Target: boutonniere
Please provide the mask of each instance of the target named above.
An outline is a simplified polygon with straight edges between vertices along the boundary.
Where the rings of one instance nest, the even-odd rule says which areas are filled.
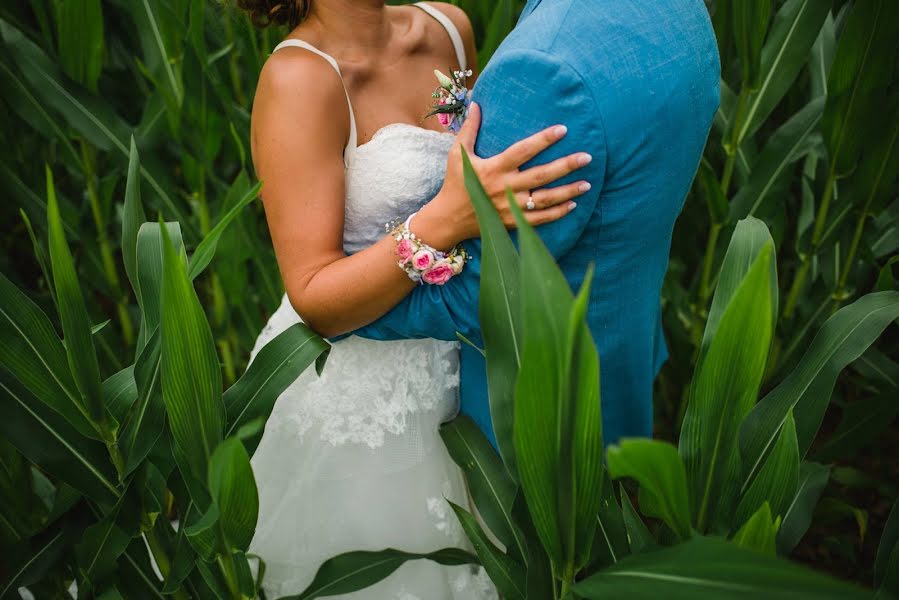
[[[472,70],[460,71],[452,71],[452,78],[437,70],[434,71],[440,85],[431,96],[436,100],[428,117],[437,115],[439,122],[451,132],[457,134],[461,129],[467,116],[469,107],[471,103],[471,93],[467,86],[467,78],[472,75]]]

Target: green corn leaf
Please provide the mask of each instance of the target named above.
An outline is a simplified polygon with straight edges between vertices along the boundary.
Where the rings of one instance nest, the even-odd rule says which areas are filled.
[[[4,367],[0,365],[0,413],[3,417],[0,421],[0,434],[23,455],[50,475],[67,483],[86,496],[98,502],[112,503],[120,496],[117,486],[117,474],[110,461],[108,453],[103,444],[85,437],[56,412],[40,401],[27,389]]]
[[[232,556],[237,574],[238,586],[241,592],[244,597],[251,598],[255,596],[257,591],[257,587],[250,566],[247,556],[243,551],[235,551]]]
[[[817,39],[812,47],[809,62],[810,88],[812,98],[823,97],[827,95],[827,81],[834,56],[836,43],[835,21],[832,14],[827,15]]]
[[[108,377],[101,385],[102,393],[106,407],[115,420],[123,424],[120,430],[120,436],[129,410],[137,398],[138,394],[134,376],[134,364]]]
[[[526,599],[525,585],[527,576],[524,568],[494,546],[473,515],[448,500],[469,540],[473,545],[479,561],[503,598],[516,599]]]
[[[452,459],[463,471],[469,490],[480,515],[491,531],[506,547],[512,556],[522,563],[526,562],[527,549],[523,534],[515,522],[512,512],[517,491],[516,485],[511,481],[499,457],[483,433],[471,419],[463,415],[443,425],[440,429],[440,434]]]
[[[163,247],[162,227],[157,223],[147,223],[141,225],[138,231],[136,244],[137,252],[137,283],[136,290],[141,302],[141,328],[137,346],[139,351],[144,347],[150,336],[160,326],[160,308],[163,272]],[[180,253],[182,246],[180,226],[176,223],[164,224],[168,237]]]
[[[114,425],[109,422],[103,401],[100,383],[99,367],[91,333],[91,324],[80,288],[78,275],[64,233],[51,172],[47,167],[48,219],[49,251],[62,328],[66,342],[66,353],[73,378],[80,393],[80,401],[94,424],[102,434],[108,436],[114,433]]]
[[[660,441],[637,439],[624,439],[617,445],[610,446],[607,452],[607,461],[610,474],[614,480],[629,476],[640,483],[640,504],[642,512],[649,516],[662,519],[683,541],[691,536],[690,518],[691,514],[687,489],[687,480],[684,466],[674,446]]]
[[[760,401],[746,418],[740,429],[740,452],[743,462],[742,486],[744,490],[758,473],[765,457],[772,448],[791,408],[796,422],[800,456],[805,456],[819,428],[838,375],[847,365],[857,359],[899,315],[899,292],[878,292],[865,296],[834,314],[820,329],[797,366],[780,384]]]
[[[190,261],[189,277],[192,281],[203,272],[214,256],[218,242],[222,234],[228,226],[241,212],[246,206],[258,197],[262,185],[261,181],[246,192],[235,206],[228,211],[197,247]]]
[[[181,463],[178,468],[189,467],[189,472],[183,475],[206,482],[208,462],[213,452],[223,439],[224,425],[224,407],[222,403],[222,383],[218,360],[212,335],[198,298],[187,276],[184,262],[170,241],[166,228],[162,228],[163,264],[161,306],[161,384],[174,444],[180,452]],[[202,506],[201,498],[193,498]]]
[[[547,598],[553,595],[554,579],[549,558],[535,530],[523,492],[519,487],[513,506],[513,517],[523,533],[527,545],[526,578],[525,584],[528,598]]]
[[[602,500],[602,443],[598,356],[585,320],[592,273],[587,274],[583,288],[577,298],[573,298],[567,282],[552,256],[529,223],[510,194],[510,201],[518,228],[521,251],[521,314],[524,322],[522,360],[515,391],[513,438],[523,490],[541,540],[551,560],[566,569],[579,569],[588,562],[596,525],[595,518]]]
[[[172,6],[147,0],[137,0],[131,14],[137,26],[143,51],[143,64],[149,77],[155,84],[164,97],[169,108],[166,115],[177,123],[185,93],[181,70],[181,61],[177,58],[183,51],[184,30],[180,21],[184,16]]]
[[[277,336],[259,351],[243,375],[223,396],[227,414],[227,424],[226,436],[232,436],[244,425],[261,417],[267,419],[281,393],[314,363],[325,359],[330,349],[328,343],[303,324],[299,323],[292,326]],[[252,455],[263,435],[259,432],[243,440],[248,452]]]
[[[121,247],[125,269],[132,286],[137,295],[138,302],[141,302],[137,271],[137,241],[139,229],[146,219],[141,201],[139,172],[140,168],[140,160],[138,150],[133,136],[131,136],[123,215]]]
[[[738,527],[748,519],[763,504],[767,503],[770,507],[771,512],[776,518],[785,516],[798,489],[799,483],[800,462],[795,423],[792,413],[789,413],[779,434],[778,439],[760,470],[758,475],[746,490],[741,499],[732,522],[734,528]]]
[[[185,535],[191,545],[198,555],[206,561],[213,561],[216,552],[222,553],[226,550],[221,547],[217,529],[219,520],[219,510],[217,504],[211,503],[206,511],[201,516],[199,512],[194,513],[194,521],[186,520],[185,527]]]
[[[776,14],[770,33],[761,53],[760,70],[762,74],[758,88],[749,98],[747,112],[737,139],[744,139],[753,135],[756,131],[768,118],[774,109],[794,83],[801,70],[809,62],[809,53],[831,9],[828,3],[815,0],[787,0]]]
[[[103,100],[65,79],[54,61],[20,31],[0,18],[0,34],[11,56],[41,102],[59,112],[70,126],[100,150],[113,152],[123,163],[128,160],[130,154],[127,142],[131,128]],[[191,223],[166,190],[174,189],[174,184],[164,178],[156,165],[143,165],[140,170],[142,177],[146,180],[172,217],[182,223],[191,234],[196,234],[191,228]]]
[[[787,556],[793,551],[807,531],[812,521],[814,510],[830,476],[830,467],[812,462],[803,462],[800,466],[800,473],[798,489],[791,502],[777,535],[777,548],[780,555]]]
[[[764,554],[775,555],[776,551],[775,541],[781,522],[780,517],[772,517],[770,505],[766,501],[740,528],[732,538],[732,542],[740,547],[758,551]]]
[[[737,52],[741,64],[743,85],[752,90],[758,90],[760,86],[762,49],[768,29],[768,24],[771,11],[771,0],[732,0],[733,22]]]
[[[895,54],[895,41],[899,35],[899,4],[890,0],[870,0],[853,4],[842,31],[827,81],[828,88],[827,101],[822,123],[826,144],[830,155],[831,171],[836,177],[844,177],[855,169],[862,149],[869,141],[868,134],[875,134],[875,129],[881,125],[878,108],[886,95],[886,89],[893,77]]]
[[[126,419],[123,423],[119,440],[120,450],[125,460],[125,473],[129,473],[138,467],[150,452],[164,429],[166,415],[161,390],[161,364],[160,360],[161,340],[159,329],[157,329],[139,354],[134,369],[134,376],[137,393],[137,398],[131,406]]]
[[[630,557],[574,586],[574,592],[587,600],[614,598],[626,598],[630,600],[656,600],[661,597],[670,600],[755,600],[762,598],[773,600],[846,600],[870,598],[870,592],[784,560],[741,548],[731,543],[715,538],[695,537],[688,542],[669,548]]]
[[[280,600],[303,600],[350,593],[367,588],[382,580],[394,572],[405,563],[411,560],[425,559],[449,566],[477,563],[477,559],[467,552],[452,548],[448,548],[428,554],[414,554],[391,549],[375,552],[351,552],[329,559],[323,563],[309,587],[300,594],[283,598]]]
[[[593,556],[585,573],[591,573],[606,566],[617,563],[620,559],[629,554],[629,544],[623,516],[623,508],[616,499],[615,488],[605,466],[603,475],[604,479],[602,488],[603,498],[597,517],[597,523],[596,538],[593,545]]]
[[[723,78],[719,83],[721,99],[713,120],[713,128],[724,138],[732,131],[734,115],[738,99],[731,88],[727,84]],[[742,142],[736,153],[736,168],[741,177],[746,177],[754,164],[756,151],[753,144],[753,140],[749,139]]]
[[[714,4],[714,9],[710,15],[717,43],[722,64],[731,64],[733,56],[732,52],[734,44],[733,11],[733,2],[722,2]]]
[[[710,218],[712,223],[719,224],[724,223],[728,217],[729,208],[727,199],[716,174],[710,163],[704,158],[700,164],[698,175],[698,181],[700,185],[707,204]]]
[[[573,550],[567,537],[563,539],[571,524],[562,522],[562,518],[574,518],[570,497],[566,500],[566,495],[574,493],[571,467],[571,435],[563,435],[564,428],[569,426],[569,419],[564,417],[571,409],[568,399],[567,381],[563,380],[567,370],[568,317],[573,307],[573,298],[567,283],[552,257],[533,230],[519,221],[519,240],[522,250],[521,273],[521,314],[523,322],[522,359],[515,390],[513,438],[520,481],[538,534],[551,560],[557,567],[574,556],[562,554]],[[565,508],[558,506],[561,500]]]
[[[564,378],[568,381],[568,398],[562,404],[567,407],[560,418],[563,424],[560,428],[560,448],[564,449],[570,444],[570,455],[572,480],[570,484],[574,492],[571,496],[574,519],[569,525],[568,539],[574,544],[575,568],[580,571],[589,561],[597,524],[596,517],[602,504],[603,466],[603,443],[600,401],[600,369],[597,349],[586,321],[593,276],[592,265],[586,275],[569,317],[567,335],[569,348],[568,371]],[[564,506],[562,498],[568,498],[566,494],[560,497],[560,507]],[[566,455],[560,449],[560,459]]]
[[[885,100],[883,109],[885,126],[866,149],[862,160],[859,165],[857,176],[853,178],[854,187],[851,198],[854,202],[865,214],[878,213],[894,198],[893,192],[895,183],[899,177],[899,97],[894,96]]]
[[[478,54],[478,61],[481,66],[486,65],[501,43],[504,40],[514,27],[513,9],[513,4],[512,0],[499,0],[490,5],[492,8],[492,13],[489,21],[486,27],[486,31],[483,43],[480,46],[480,50]]]
[[[4,573],[4,580],[0,585],[0,598],[21,596],[17,590],[21,587],[25,587],[42,580],[58,563],[61,557],[70,550],[73,541],[71,533],[65,530],[56,530],[50,529],[43,534],[27,540],[23,543],[8,549],[8,555]]]
[[[656,549],[658,545],[655,539],[634,507],[623,486],[619,487],[621,501],[622,515],[630,550],[630,554],[638,554]]]
[[[523,337],[520,302],[520,259],[513,243],[493,204],[480,183],[468,157],[463,150],[463,162],[466,187],[475,210],[481,231],[482,243],[479,312],[486,357],[486,368],[491,419],[499,452],[512,479],[518,481],[513,435],[514,412],[513,403],[515,384],[520,366]]]
[[[695,526],[701,533],[731,515],[738,490],[739,466],[736,439],[739,425],[755,403],[766,363],[772,335],[772,295],[771,286],[773,245],[763,242],[754,260],[750,253],[738,254],[739,244],[732,244],[727,256],[742,257],[731,262],[726,259],[706,330],[706,337],[713,321],[720,294],[731,295],[706,353],[700,356],[691,390],[680,441],[680,453],[686,467]],[[740,282],[736,275],[746,268],[745,260],[751,260],[749,269]],[[739,227],[733,238],[738,239]]]
[[[188,537],[179,530],[173,555],[172,562],[172,568],[162,587],[162,593],[166,595],[173,593],[181,587],[189,576],[194,573],[198,556]]]
[[[19,116],[41,134],[59,144],[66,162],[71,165],[80,165],[80,157],[63,128],[56,118],[34,94],[12,64],[4,57],[0,62],[0,83],[4,92],[4,99]]]
[[[86,529],[75,546],[75,552],[80,574],[79,582],[82,587],[87,587],[87,583],[102,580],[110,575],[117,567],[117,560],[125,551],[130,542],[131,537],[117,525],[116,521],[121,505],[121,500],[113,510],[99,521]]]
[[[146,549],[146,543],[141,537],[133,540],[120,559],[119,564],[120,574],[119,585],[124,591],[126,598],[151,598],[157,600],[165,600],[166,596],[162,594],[161,584],[156,575],[150,560],[150,555]]]
[[[250,462],[249,456],[240,440],[236,438],[229,438],[219,445],[210,459],[208,479],[210,493],[219,511],[219,519],[229,546],[228,551],[235,548],[246,552],[255,531],[258,514],[259,504],[257,489]]]
[[[101,437],[89,419],[72,376],[64,346],[59,339],[48,317],[20,290],[0,273],[0,332],[3,342],[0,346],[0,363],[6,368],[39,400],[59,414],[83,436],[96,439]]]
[[[764,221],[750,217],[738,222],[733,234],[724,259],[704,332],[698,364],[702,362],[710,344],[715,336],[720,322],[735,293],[762,250],[767,246],[774,247],[774,241]],[[777,314],[778,298],[776,268],[772,263],[770,282],[771,288],[772,328]]]
[[[770,206],[780,198],[776,185],[786,171],[798,160],[804,157],[811,149],[824,110],[824,97],[812,101],[792,117],[773,134],[761,152],[754,165],[746,184],[742,186],[732,200],[730,208],[730,219],[735,221],[758,214],[768,214]]]
[[[65,0],[67,1],[54,3],[57,34],[58,60],[63,71],[71,78],[92,91],[97,93],[97,82],[101,72],[104,47],[104,19],[100,0]]]
[[[196,569],[204,585],[200,588],[208,591],[209,597],[218,600],[224,600],[233,597],[229,589],[228,583],[225,579],[221,568],[215,563],[211,561],[197,561]],[[194,587],[198,586],[195,582]]]

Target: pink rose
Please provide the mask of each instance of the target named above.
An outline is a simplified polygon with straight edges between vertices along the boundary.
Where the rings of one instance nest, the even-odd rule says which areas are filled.
[[[412,258],[413,266],[420,271],[424,271],[430,268],[434,263],[434,256],[429,250],[421,250],[414,254]]]
[[[412,257],[414,249],[413,245],[411,241],[407,239],[403,239],[397,244],[395,252],[402,262],[406,262]]]
[[[422,275],[423,282],[430,284],[443,285],[455,275],[453,269],[449,264],[442,262],[436,265]]]
[[[443,127],[449,128],[453,120],[455,115],[446,113],[438,113],[438,120]]]

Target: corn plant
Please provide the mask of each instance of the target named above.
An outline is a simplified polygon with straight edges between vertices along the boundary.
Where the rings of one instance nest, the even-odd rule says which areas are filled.
[[[709,2],[722,61],[722,100],[695,186],[675,236],[672,269],[665,290],[666,316],[674,364],[664,374],[665,409],[675,424],[682,418],[687,399],[685,377],[701,352],[703,328],[724,255],[721,235],[729,235],[740,220],[750,216],[765,220],[778,244],[783,302],[779,306],[764,384],[795,366],[815,330],[841,307],[869,291],[896,289],[891,270],[898,247],[895,185],[899,168],[897,101],[894,67],[899,38],[897,4],[886,1],[839,2],[713,0]],[[708,231],[704,250],[695,244],[697,231]],[[879,353],[896,351],[893,345],[881,343]]]
[[[140,195],[140,162],[132,139],[124,205],[121,245],[124,268],[140,308],[136,348],[130,365],[103,380],[94,339],[102,326],[93,326],[67,240],[51,172],[47,170],[47,220],[49,264],[62,340],[48,316],[5,276],[0,276],[0,398],[5,472],[13,474],[18,498],[39,498],[36,508],[19,502],[4,509],[4,547],[9,550],[0,597],[12,596],[19,587],[29,587],[36,593],[65,590],[74,581],[79,597],[140,598],[169,594],[178,598],[255,598],[259,582],[252,576],[246,552],[255,530],[258,500],[249,458],[259,441],[261,429],[279,394],[311,363],[321,368],[329,346],[302,324],[291,327],[267,345],[240,379],[223,393],[222,370],[211,330],[193,283],[206,269],[226,228],[258,194],[259,186],[248,187],[187,259],[179,223],[146,222]],[[163,577],[160,582],[151,568],[150,556]],[[169,518],[175,513],[177,529]]]
[[[470,514],[456,510],[484,565],[505,598],[620,597],[656,597],[660,592],[677,597],[718,597],[725,588],[731,597],[863,597],[865,593],[796,569],[774,558],[789,553],[808,527],[817,497],[800,472],[820,475],[827,467],[803,461],[817,432],[839,371],[862,354],[899,315],[899,292],[872,293],[835,313],[818,332],[794,371],[761,400],[757,400],[771,344],[778,304],[775,244],[763,222],[749,217],[737,225],[723,263],[693,380],[679,448],[662,441],[628,440],[609,448],[603,469],[599,389],[600,368],[584,315],[591,279],[575,297],[537,235],[519,218],[520,257],[470,168],[466,182],[478,212],[484,243],[480,306],[490,391],[491,415],[512,415],[496,427],[499,457],[471,422],[456,421],[442,431],[451,454],[466,473],[478,511],[502,547],[495,546]],[[659,525],[653,535],[620,486],[616,495],[612,481],[631,478],[639,484],[639,511]]]
[[[259,71],[272,45],[272,32],[257,32],[246,19],[222,3],[203,0],[171,0],[130,2],[90,0],[32,0],[0,7],[0,37],[4,51],[0,64],[4,111],[2,119],[5,137],[22,141],[0,148],[0,180],[13,200],[4,210],[4,229],[10,252],[30,252],[30,237],[41,240],[45,234],[42,163],[54,165],[61,219],[80,263],[85,293],[104,300],[87,305],[94,320],[112,320],[95,338],[105,365],[119,371],[137,346],[139,307],[116,255],[123,250],[115,233],[122,216],[120,203],[129,157],[129,138],[133,134],[142,153],[140,180],[146,204],[155,213],[180,223],[187,247],[196,246],[240,197],[228,192],[247,167],[248,108]],[[227,383],[232,383],[243,366],[254,334],[263,326],[265,313],[278,303],[282,289],[259,206],[242,213],[224,235],[217,262],[199,283],[199,295],[212,309],[210,316]],[[43,301],[51,302],[50,280],[45,277]],[[254,282],[252,294],[245,293],[247,279]],[[17,264],[13,268],[27,278],[30,273]]]

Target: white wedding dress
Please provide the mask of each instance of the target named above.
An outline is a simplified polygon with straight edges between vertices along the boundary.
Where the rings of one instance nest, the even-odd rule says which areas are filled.
[[[279,397],[252,462],[260,497],[259,519],[250,550],[267,564],[263,586],[270,600],[302,591],[309,585],[322,562],[343,552],[392,548],[421,554],[447,547],[471,549],[446,499],[468,508],[469,503],[462,474],[449,456],[437,432],[440,424],[454,417],[458,409],[459,364],[457,343],[432,340],[380,342],[352,336],[334,343],[321,377],[310,367]],[[359,252],[385,236],[384,223],[411,214],[440,190],[453,135],[398,123],[380,129],[369,142],[356,147],[356,123],[350,106],[351,133],[345,156],[347,188],[344,243],[347,253]],[[469,565],[446,567],[423,559],[407,563],[383,581],[365,590],[338,597],[356,600],[457,600],[496,598],[496,592],[481,568]],[[285,296],[256,342],[252,357],[279,333],[301,320]],[[465,55],[460,36],[449,19],[432,7],[420,5],[449,31],[464,69]],[[340,72],[334,59],[301,41],[288,39],[277,47],[296,46],[323,56]]]

